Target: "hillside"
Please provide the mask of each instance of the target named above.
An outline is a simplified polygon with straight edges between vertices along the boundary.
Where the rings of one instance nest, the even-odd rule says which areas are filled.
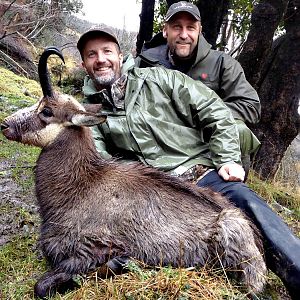
[[[81,34],[93,26],[105,27],[106,25],[102,23],[96,24],[87,21],[72,15],[64,18],[64,24],[60,24],[63,30],[59,31],[51,27],[42,32],[40,36],[32,41],[26,38],[21,34],[17,32],[7,34],[2,30],[0,21],[0,65],[10,70],[16,74],[24,76],[31,79],[37,79],[37,61],[44,48],[51,46],[55,46],[62,50],[63,54],[79,64],[81,59],[76,47],[76,44]],[[137,32],[130,32],[111,27],[120,41],[120,45],[125,54],[134,51]],[[22,10],[18,11],[18,8],[15,8],[20,18],[28,13],[26,10]],[[0,5],[0,16],[3,12],[5,7]]]

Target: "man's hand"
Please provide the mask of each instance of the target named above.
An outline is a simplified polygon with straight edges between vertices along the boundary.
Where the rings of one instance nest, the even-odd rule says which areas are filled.
[[[219,169],[218,173],[220,177],[221,177],[226,181],[244,181],[245,177],[245,172],[242,166],[234,163],[232,163],[224,165]]]

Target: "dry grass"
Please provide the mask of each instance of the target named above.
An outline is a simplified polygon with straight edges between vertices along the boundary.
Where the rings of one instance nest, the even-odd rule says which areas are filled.
[[[108,279],[102,279],[97,277],[97,272],[85,278],[80,278],[81,286],[80,288],[61,297],[54,299],[62,299],[66,300],[73,299],[101,299],[105,300],[130,299],[142,299],[146,300],[159,299],[208,299],[212,300],[216,299],[247,299],[247,294],[242,292],[227,279],[223,270],[215,270],[203,268],[200,271],[193,268],[187,269],[175,269],[168,267],[152,269],[139,267],[137,263],[133,263],[128,267],[132,270],[128,273]]]

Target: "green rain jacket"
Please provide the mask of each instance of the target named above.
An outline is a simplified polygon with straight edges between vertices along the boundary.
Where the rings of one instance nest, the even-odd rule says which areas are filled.
[[[136,66],[143,67],[163,66],[169,69],[176,69],[181,71],[195,80],[201,81],[207,86],[215,91],[224,102],[230,109],[238,125],[241,143],[241,150],[243,154],[255,153],[261,143],[245,124],[255,124],[260,120],[261,108],[259,98],[255,90],[246,79],[244,72],[239,62],[234,59],[229,55],[221,51],[211,49],[211,45],[206,41],[202,34],[199,37],[196,58],[193,64],[187,69],[181,68],[172,64],[169,58],[169,49],[165,40],[160,33],[153,38],[150,42],[146,43],[143,51],[136,60]]]
[[[108,115],[106,123],[93,127],[93,133],[97,149],[104,159],[116,155],[129,160],[137,159],[148,165],[155,167],[163,171],[170,171],[174,174],[180,175],[195,164],[200,164],[218,169],[224,164],[235,162],[241,164],[237,126],[230,111],[216,93],[202,84],[179,72],[161,68],[135,68],[134,58],[130,55],[123,61],[122,74],[127,72],[128,76],[125,98],[125,110],[116,108],[111,101],[107,101],[103,95],[103,91],[97,92],[92,80],[87,76],[84,82],[83,92],[87,103],[103,103],[102,111]],[[201,131],[205,128],[211,135],[209,143],[205,142]]]

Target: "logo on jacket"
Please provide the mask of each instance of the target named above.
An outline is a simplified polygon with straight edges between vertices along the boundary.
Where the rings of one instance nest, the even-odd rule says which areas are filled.
[[[200,75],[201,79],[205,80],[206,78],[207,80],[208,74],[207,73],[203,73]]]

